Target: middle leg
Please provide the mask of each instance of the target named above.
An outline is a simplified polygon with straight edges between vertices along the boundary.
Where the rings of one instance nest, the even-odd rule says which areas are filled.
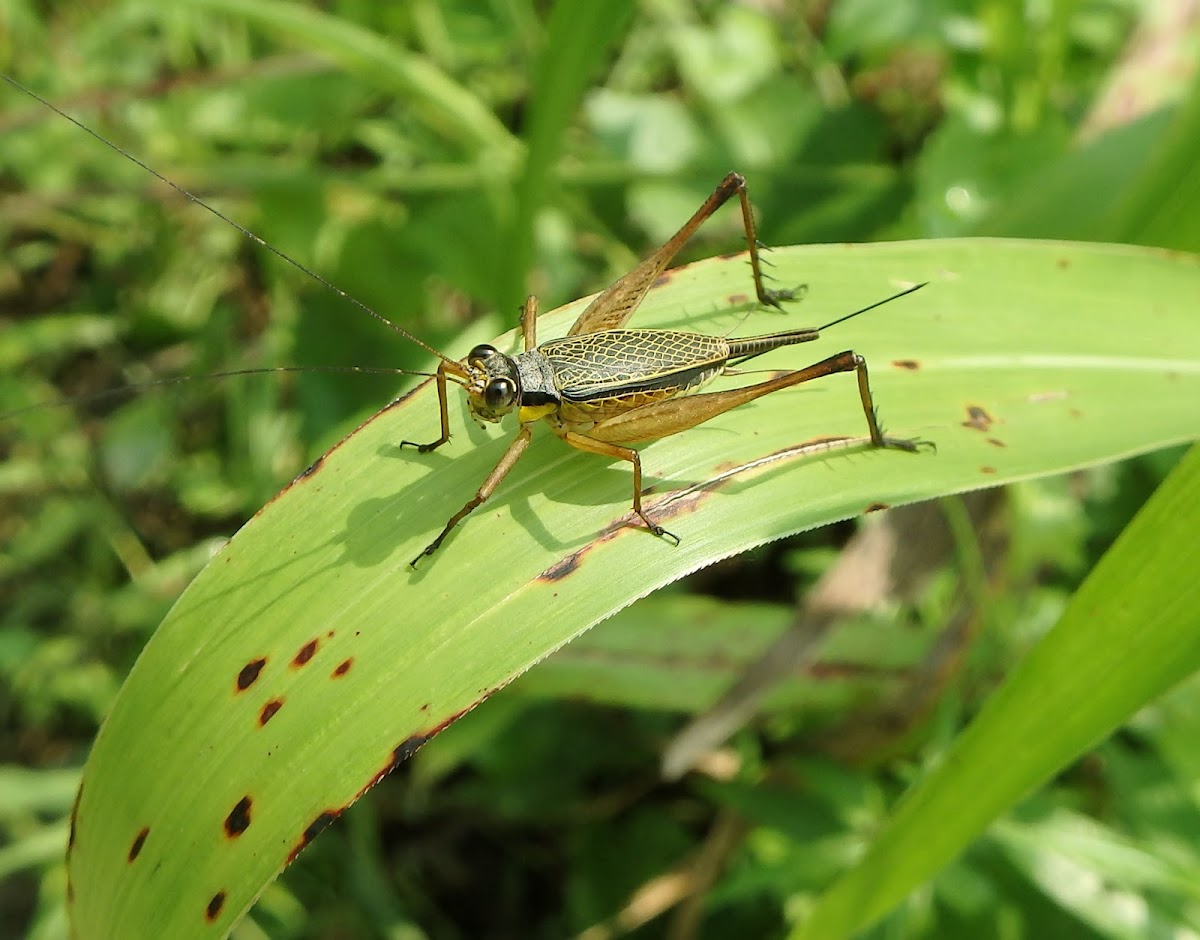
[[[655,522],[643,511],[641,501],[642,479],[640,456],[636,450],[593,438],[577,432],[559,429],[558,432],[564,441],[576,448],[590,453],[628,461],[633,465],[633,481],[632,508],[653,535],[666,538],[678,545],[680,541],[678,537]]]

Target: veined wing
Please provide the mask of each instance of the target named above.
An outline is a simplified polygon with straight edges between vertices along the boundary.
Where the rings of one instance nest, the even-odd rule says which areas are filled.
[[[549,341],[539,346],[537,351],[549,362],[558,389],[564,400],[581,402],[650,390],[689,389],[709,379],[723,367],[729,355],[729,345],[724,338],[685,332],[647,329],[603,331]]]

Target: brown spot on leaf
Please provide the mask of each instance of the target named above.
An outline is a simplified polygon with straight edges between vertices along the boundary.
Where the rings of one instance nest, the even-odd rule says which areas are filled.
[[[980,472],[986,474],[993,474],[997,473],[996,468],[989,466],[983,466],[980,468]]]
[[[267,661],[266,657],[261,657],[246,664],[239,673],[236,682],[236,688],[238,692],[244,691],[250,687],[258,678]]]
[[[576,552],[564,557],[546,569],[538,576],[537,580],[548,583],[553,583],[563,580],[572,574],[579,568],[581,561],[581,552]]]
[[[304,644],[296,654],[292,661],[293,668],[299,668],[307,664],[313,657],[317,651],[318,647],[318,641],[313,639]]]
[[[306,827],[299,841],[288,855],[287,864],[291,863],[305,847],[309,844],[340,815],[342,809],[335,809],[322,812]]]
[[[240,836],[249,826],[251,822],[251,799],[248,795],[242,797],[230,812],[224,822],[224,828],[227,835],[232,838]]]
[[[748,294],[742,293],[728,295],[727,300],[728,304],[732,306],[739,306],[749,302]]]
[[[349,671],[353,664],[353,658],[348,658],[337,665],[332,673],[332,678],[339,678],[345,675]]]
[[[77,790],[70,810],[69,817],[68,852],[72,850],[76,841],[77,819],[79,805],[82,794],[82,783]]]
[[[360,791],[358,795],[362,796],[406,760],[431,738],[436,731],[425,734],[414,734],[395,747],[384,764]]]
[[[912,359],[896,359],[898,360],[893,360],[892,365],[897,368],[913,371],[919,370],[921,368],[919,361]]]
[[[672,278],[672,272],[664,272],[658,276],[652,284],[652,288],[660,287],[670,282]]]
[[[416,734],[410,737],[397,746],[393,751],[390,763],[385,773],[390,772],[410,757],[430,739],[431,735]]]
[[[322,455],[308,467],[299,474],[292,483],[297,483],[313,475],[320,470],[326,457]]]
[[[984,408],[976,405],[971,405],[967,407],[968,419],[962,423],[962,426],[984,432],[989,430],[994,420]]]
[[[889,508],[888,504],[876,502],[869,505],[864,512],[869,513],[885,510]]]
[[[1007,446],[1003,441],[996,438],[988,438],[987,441],[990,445],[997,447],[1003,448]]]
[[[1057,265],[1060,269],[1064,269],[1070,267],[1070,263],[1069,259],[1060,257],[1057,261]]]
[[[471,709],[486,700],[494,690],[484,689],[479,692],[480,697],[470,706],[450,715],[438,724],[421,732],[416,733],[407,738],[395,747],[384,764],[360,790],[354,799],[358,799],[406,760],[428,741],[464,715]],[[431,707],[427,704],[421,710],[426,711]]]
[[[541,573],[536,580],[548,583],[554,583],[567,577],[577,569],[589,553],[599,546],[611,541],[632,528],[640,528],[644,530],[644,525],[630,520],[637,518],[631,512],[630,517],[617,519],[595,537],[591,542],[555,563]],[[661,505],[649,507],[653,518],[661,516],[668,518],[673,515],[678,514],[678,510],[670,508],[665,509]],[[678,499],[668,504],[669,508],[685,501]]]
[[[130,847],[128,854],[128,861],[131,863],[136,859],[142,850],[150,830],[148,827],[143,827],[135,837]]]
[[[729,478],[709,481],[704,487],[682,495],[677,495],[652,505],[649,510],[651,517],[657,522],[668,522],[673,519],[682,518],[695,513],[702,504],[715,496],[717,491],[727,485]],[[621,529],[646,532],[645,526],[637,516],[632,513],[621,520]],[[600,544],[597,540],[593,545]]]
[[[210,899],[206,907],[205,916],[209,922],[215,921],[219,916],[225,903],[226,895],[225,891],[219,891]]]
[[[265,703],[260,711],[259,720],[260,726],[264,726],[283,706],[283,701],[280,699],[272,699]]]

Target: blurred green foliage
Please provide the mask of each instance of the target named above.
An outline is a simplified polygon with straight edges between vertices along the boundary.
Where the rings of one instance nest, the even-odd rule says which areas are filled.
[[[610,5],[446,2],[289,4],[247,0],[39,4],[2,0],[0,68],[368,305],[450,353],[469,322],[484,336],[513,324],[521,295],[535,289],[546,309],[604,285],[671,232],[729,168],[748,175],[767,244],[984,234],[1122,240],[1200,252],[1199,30],[1187,3],[840,0],[749,4],[655,0]],[[926,767],[1022,651],[1054,621],[1079,582],[1176,461],[1162,454],[1066,479],[1023,485],[1005,495],[999,560],[976,578],[965,612],[958,594],[971,569],[962,547],[912,605],[831,640],[807,676],[776,693],[764,717],[736,735],[707,771],[666,785],[657,774],[661,748],[702,700],[652,695],[688,655],[712,673],[713,694],[738,675],[737,639],[760,645],[846,542],[848,527],[811,533],[702,572],[575,644],[443,735],[330,829],[264,896],[237,938],[779,936],[805,911],[810,897],[851,861],[908,781]],[[390,378],[312,374],[179,384],[152,395],[104,397],[4,419],[0,437],[0,936],[64,937],[62,845],[73,782],[103,715],[140,646],[211,551],[295,473],[401,387]],[[39,104],[6,87],[0,96],[0,411],[177,376],[286,363],[425,367],[421,353]],[[1026,802],[870,935],[898,937],[1128,937],[1200,935],[1197,791],[1200,690],[1189,682]],[[904,712],[905,697],[947,635],[957,638],[928,700]],[[729,212],[697,237],[690,258],[738,248],[739,220]],[[689,624],[713,629],[707,658],[688,645]],[[976,626],[943,634],[951,614]]]

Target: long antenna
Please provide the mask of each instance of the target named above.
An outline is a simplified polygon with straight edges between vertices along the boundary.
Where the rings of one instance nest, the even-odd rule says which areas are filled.
[[[189,382],[281,373],[342,373],[408,375],[435,377],[437,373],[386,367],[332,366],[292,366],[288,367],[266,367],[171,377],[102,390],[81,395],[27,405],[0,413],[0,420],[6,420],[27,412],[44,410],[48,408],[67,407],[135,395],[146,390]]]
[[[458,367],[456,362],[355,298],[323,277],[268,243],[258,235],[230,218],[200,198],[171,180],[138,158],[107,139],[52,103],[1,71],[0,78],[82,130],[103,144],[132,162],[194,203],[236,229],[246,237],[376,319],[407,339],[431,353],[446,363]]]
[[[926,286],[930,282],[922,282],[869,305],[832,321],[818,328],[817,332],[823,331],[833,326],[841,323],[914,292]]]

